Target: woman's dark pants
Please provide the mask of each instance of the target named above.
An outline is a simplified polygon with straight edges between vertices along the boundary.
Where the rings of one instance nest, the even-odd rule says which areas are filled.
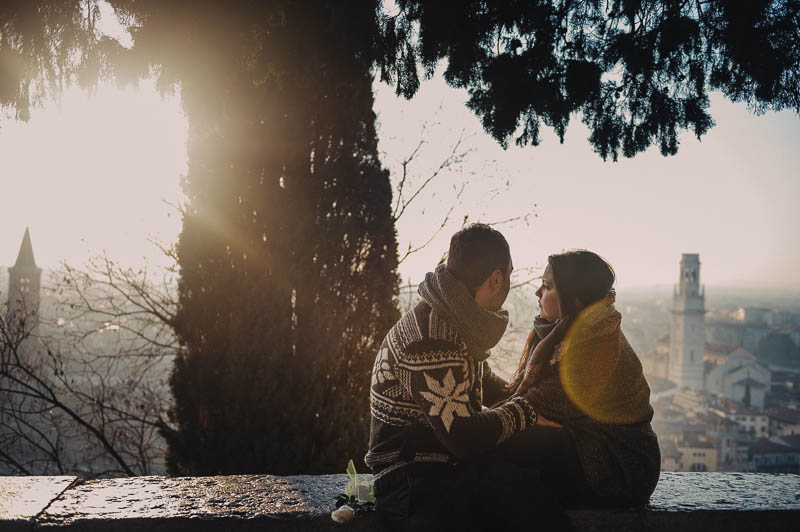
[[[384,482],[376,492],[376,510],[388,529],[394,531],[426,531],[533,530],[569,530],[569,523],[561,508],[561,500],[584,494],[585,486],[574,443],[565,430],[543,427],[533,427],[512,437],[491,453],[452,465],[436,464],[412,464],[393,472],[390,482]]]

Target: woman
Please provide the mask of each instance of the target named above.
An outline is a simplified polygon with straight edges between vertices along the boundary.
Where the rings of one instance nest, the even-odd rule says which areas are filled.
[[[554,486],[564,500],[589,505],[632,505],[646,503],[657,484],[660,468],[660,453],[656,436],[649,423],[653,414],[649,401],[649,387],[644,377],[639,360],[622,333],[620,326],[621,317],[614,307],[614,272],[607,262],[593,252],[578,250],[550,256],[537,294],[540,309],[510,388],[529,399],[540,416],[555,423],[544,422],[510,439],[501,446],[506,457],[523,467],[537,470],[544,484]]]

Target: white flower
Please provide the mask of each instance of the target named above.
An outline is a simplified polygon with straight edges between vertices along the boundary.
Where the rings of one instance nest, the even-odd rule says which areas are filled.
[[[336,522],[342,524],[346,524],[352,521],[355,515],[354,509],[347,505],[343,505],[336,510],[331,513],[331,518]]]

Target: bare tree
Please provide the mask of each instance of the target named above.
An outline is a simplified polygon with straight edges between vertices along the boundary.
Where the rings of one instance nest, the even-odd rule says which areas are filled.
[[[480,221],[499,228],[513,228],[523,224],[528,227],[537,214],[535,203],[526,212],[514,213],[501,220],[490,219],[483,210],[487,206],[477,204],[474,198],[464,192],[477,188],[485,192],[484,202],[501,201],[510,188],[509,180],[497,174],[497,161],[483,157],[476,145],[477,133],[462,129],[454,133],[447,129],[439,119],[444,110],[441,104],[438,111],[428,120],[422,122],[414,140],[391,138],[392,151],[384,149],[381,153],[383,163],[390,171],[393,187],[392,219],[401,237],[398,247],[401,266],[411,256],[428,248],[439,237],[456,231],[473,221]],[[400,288],[400,304],[403,309],[409,308],[416,300],[416,285],[419,280],[403,279]],[[513,288],[528,284],[537,277],[539,268],[528,265],[516,265]],[[437,260],[446,261],[446,248]],[[451,139],[448,143],[441,139]]]
[[[41,310],[11,316],[6,308],[0,315],[0,467],[6,473],[31,474],[80,474],[84,476],[139,475],[163,471],[166,448],[159,431],[170,430],[166,414],[170,401],[167,379],[179,346],[172,329],[176,306],[176,267],[134,269],[121,266],[104,255],[90,261],[84,269],[65,264],[51,275],[43,290]],[[161,247],[173,259],[173,250]]]

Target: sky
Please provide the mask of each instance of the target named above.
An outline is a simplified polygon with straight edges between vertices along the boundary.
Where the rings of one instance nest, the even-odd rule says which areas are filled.
[[[681,253],[700,253],[702,282],[710,284],[761,284],[800,287],[800,248],[796,234],[800,224],[800,150],[796,149],[800,132],[800,117],[790,111],[752,115],[744,104],[730,102],[722,94],[711,94],[711,113],[717,125],[699,140],[690,132],[683,134],[678,155],[664,158],[655,147],[631,159],[604,162],[586,141],[590,131],[574,117],[563,145],[549,128],[539,146],[503,149],[482,130],[477,118],[465,106],[466,92],[448,88],[440,78],[429,81],[414,100],[406,102],[385,86],[377,93],[377,106],[382,133],[381,147],[402,141],[385,139],[406,138],[405,154],[411,152],[421,124],[434,115],[440,119],[439,131],[429,135],[444,154],[462,129],[474,135],[471,140],[476,148],[468,160],[479,175],[468,176],[475,201],[471,211],[488,223],[523,215],[535,204],[529,224],[517,223],[497,227],[507,235],[516,267],[544,265],[548,254],[571,248],[586,248],[601,254],[615,267],[619,286],[641,286],[677,282]],[[403,268],[416,275],[439,257],[455,227],[430,244],[431,252],[408,258]],[[423,231],[419,226],[432,224],[421,217],[398,221],[401,244],[405,236]],[[444,210],[432,202],[428,209]]]
[[[40,267],[55,268],[62,260],[77,265],[104,251],[114,260],[133,265],[140,263],[146,256],[150,261],[163,262],[151,240],[174,243],[180,230],[180,216],[175,208],[183,199],[179,178],[187,172],[186,142],[187,123],[178,94],[162,99],[151,82],[144,82],[137,88],[118,89],[115,85],[101,85],[93,96],[75,88],[65,91],[59,103],[33,112],[29,123],[5,119],[0,124],[0,187],[4,199],[0,215],[0,264],[11,265],[15,261],[26,226],[30,228],[35,257]]]
[[[447,87],[437,75],[410,102],[394,95],[393,88],[376,81],[375,90],[382,159],[398,185],[400,162],[424,139],[424,144],[410,163],[405,197],[440,165],[461,137],[460,148],[469,150],[459,162],[441,171],[397,221],[400,255],[433,237],[424,249],[405,258],[399,269],[405,281],[416,283],[437,264],[451,237],[465,220],[492,223],[518,218],[496,226],[508,237],[515,267],[520,281],[540,272],[548,254],[571,248],[586,248],[602,254],[615,268],[619,286],[644,286],[675,283],[681,253],[700,253],[702,282],[709,284],[760,284],[800,288],[800,248],[796,234],[800,224],[800,149],[800,117],[789,111],[758,116],[714,93],[710,111],[717,125],[699,141],[690,133],[683,134],[678,155],[665,158],[654,148],[632,159],[604,162],[587,143],[588,130],[574,117],[563,144],[546,128],[541,146],[503,149],[483,131],[475,115],[465,107],[466,92]],[[99,252],[128,265],[165,261],[150,240],[173,243],[180,232],[180,217],[174,207],[184,201],[179,181],[186,172],[186,121],[178,94],[159,96],[152,81],[145,80],[137,88],[102,85],[91,95],[76,88],[67,90],[59,100],[33,112],[28,124],[4,118],[0,122],[0,189],[5,200],[0,211],[0,265],[13,265],[26,226],[30,228],[37,263],[52,269],[62,260],[78,266]]]

